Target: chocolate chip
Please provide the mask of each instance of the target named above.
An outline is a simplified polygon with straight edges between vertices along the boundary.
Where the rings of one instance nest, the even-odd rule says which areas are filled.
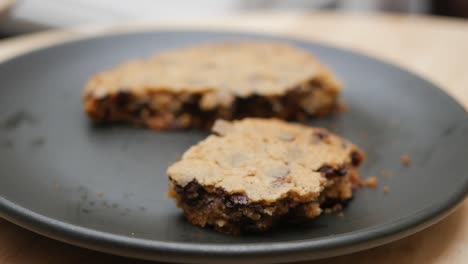
[[[352,165],[355,166],[357,166],[361,164],[363,158],[361,154],[356,151],[352,151],[354,152],[351,152],[350,156]]]
[[[119,90],[115,96],[115,100],[116,106],[121,107],[125,107],[130,101],[132,96],[130,92],[124,90]]]
[[[308,85],[314,88],[315,89],[322,89],[324,85],[323,82],[317,79],[313,79],[308,82]]]
[[[206,196],[207,195],[203,196],[203,197],[200,202],[202,204],[205,206],[209,206],[214,203],[214,198],[212,197]]]
[[[179,185],[174,184],[176,185],[174,185],[174,189],[177,193],[181,194],[184,190],[184,188]]]
[[[232,195],[231,195],[225,205],[228,208],[233,208],[241,206],[249,204],[248,203],[248,198],[246,195],[242,194],[234,194]]]
[[[325,177],[329,177],[334,176],[334,170],[335,172],[334,168],[328,165],[322,165],[324,166],[320,167],[318,171]]]
[[[319,131],[315,131],[314,134],[315,136],[321,140],[322,140],[326,139],[329,135],[326,131],[318,130]]]
[[[347,174],[347,170],[345,167],[341,167],[336,169],[328,165],[322,165],[324,166],[320,167],[318,171],[325,177],[341,177],[346,175]]]
[[[193,199],[198,197],[199,195],[199,191],[201,186],[195,181],[190,181],[184,188],[184,192],[187,198],[189,199]]]
[[[202,203],[203,203],[206,198],[206,192],[199,183],[195,180],[194,180],[190,182],[183,188],[183,199],[186,204],[193,207],[198,206]]]
[[[317,144],[322,142],[329,143],[330,143],[329,140],[330,140],[329,137],[330,136],[328,131],[319,129],[316,129],[312,134],[312,136],[310,142],[313,144]]]
[[[226,200],[225,206],[228,208],[234,208],[235,207],[234,203],[232,203],[229,199],[227,202]]]
[[[320,206],[322,209],[327,208],[333,208],[335,205],[343,203],[342,202],[342,200],[334,198],[327,198],[323,203],[322,202]]]
[[[185,202],[188,206],[195,207],[199,205],[200,204],[200,200],[198,199],[186,199]]]
[[[248,205],[248,207],[256,211],[256,212],[260,212],[263,211],[264,207],[261,205],[257,203],[252,203]]]
[[[226,195],[226,191],[222,188],[216,188],[215,191],[216,195],[219,196],[224,197]]]
[[[347,169],[344,167],[342,167],[336,170],[335,171],[336,175],[339,176],[345,176],[347,173]]]
[[[280,102],[274,101],[271,102],[271,107],[273,111],[273,112],[278,113],[282,111],[284,107],[283,106]]]
[[[246,195],[242,194],[235,194],[230,197],[230,199],[234,204],[239,205],[244,205],[248,204],[248,199]]]
[[[342,199],[336,198],[326,198],[326,200],[320,204],[320,206],[322,209],[331,208],[335,207],[337,205],[341,205],[342,207],[346,207],[352,199],[340,200]]]

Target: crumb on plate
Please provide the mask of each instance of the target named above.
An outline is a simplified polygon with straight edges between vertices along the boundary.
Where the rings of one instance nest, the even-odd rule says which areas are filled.
[[[410,162],[410,159],[408,155],[407,154],[403,154],[400,158],[401,163],[405,166],[409,166]]]
[[[372,176],[364,180],[364,185],[368,187],[375,188],[376,188],[376,187],[378,183],[378,179],[374,176]]]
[[[390,190],[388,186],[384,186],[383,188],[383,192],[385,193],[389,193]]]

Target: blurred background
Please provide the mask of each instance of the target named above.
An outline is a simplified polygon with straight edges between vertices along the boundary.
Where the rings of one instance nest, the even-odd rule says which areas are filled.
[[[89,24],[103,24],[122,23],[126,21],[155,21],[176,20],[180,21],[203,18],[214,18],[235,15],[239,13],[260,11],[267,12],[287,11],[292,12],[309,12],[317,10],[332,10],[352,12],[391,12],[415,14],[429,14],[464,18],[468,18],[468,0],[199,0],[195,1],[183,0],[94,0],[0,0],[0,37],[2,38],[56,28],[61,28]]]

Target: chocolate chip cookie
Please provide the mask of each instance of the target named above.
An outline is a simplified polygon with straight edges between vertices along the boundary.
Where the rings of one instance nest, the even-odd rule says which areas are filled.
[[[350,142],[333,134],[323,128],[315,128],[274,119],[247,118],[239,121],[230,122],[222,120],[216,121],[212,130],[214,134],[192,147],[182,155],[182,159],[169,167],[167,172],[170,180],[169,196],[174,198],[189,222],[202,227],[212,227],[219,231],[230,234],[237,234],[250,231],[265,231],[281,222],[296,222],[317,217],[324,211],[339,210],[340,206],[352,197],[354,186],[360,182],[357,168],[363,160],[364,156],[363,152]]]
[[[150,58],[132,61],[94,75],[87,83],[84,92],[84,108],[89,117],[96,122],[126,122],[159,130],[193,128],[209,128],[218,117],[227,120],[239,119],[246,117],[273,117],[289,120],[300,120],[310,117],[324,115],[336,110],[339,105],[337,99],[340,92],[340,84],[330,71],[309,53],[296,47],[282,43],[254,41],[241,41],[206,44],[162,52]]]

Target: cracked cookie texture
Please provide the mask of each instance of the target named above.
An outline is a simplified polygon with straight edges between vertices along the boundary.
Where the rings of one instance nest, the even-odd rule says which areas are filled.
[[[97,122],[124,122],[159,130],[193,128],[210,128],[214,121],[219,118],[230,120],[248,117],[273,117],[290,120],[301,120],[306,118],[328,114],[339,108],[338,97],[340,93],[340,84],[331,72],[309,53],[297,47],[283,43],[260,41],[232,41],[228,42],[211,43],[165,51],[150,58],[131,61],[94,75],[85,85],[83,101],[85,111],[91,119]]]
[[[342,205],[352,197],[353,189],[359,181],[357,169],[364,157],[363,152],[352,143],[322,128],[315,128],[274,119],[248,118],[233,122],[217,120],[212,129],[214,134],[192,147],[183,154],[182,159],[169,167],[167,172],[170,180],[169,195],[174,198],[190,223],[204,227],[208,226],[225,233],[236,234],[253,231],[265,231],[280,223],[300,222],[318,216],[324,211],[339,210]]]

